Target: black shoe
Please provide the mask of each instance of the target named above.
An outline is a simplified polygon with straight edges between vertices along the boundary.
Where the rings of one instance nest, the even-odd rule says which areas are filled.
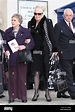
[[[10,99],[9,102],[9,103],[13,103],[14,101],[14,99]]]
[[[0,98],[4,98],[5,96],[4,95],[0,95]]]
[[[71,97],[72,100],[75,100],[75,97]]]
[[[28,101],[26,100],[22,100],[23,103],[26,103]]]
[[[45,95],[46,101],[51,102],[52,101],[49,93],[49,92],[48,88],[45,92]]]
[[[74,100],[75,100],[75,96],[71,96],[71,99]]]
[[[69,98],[71,97],[65,94],[62,94],[62,97],[65,98]]]
[[[39,94],[37,93],[35,93],[32,99],[32,101],[37,101],[39,96]]]
[[[58,92],[57,94],[57,98],[70,98],[70,96],[69,96],[64,93],[65,94],[61,93]]]
[[[52,101],[50,95],[45,94],[46,101],[51,102]]]

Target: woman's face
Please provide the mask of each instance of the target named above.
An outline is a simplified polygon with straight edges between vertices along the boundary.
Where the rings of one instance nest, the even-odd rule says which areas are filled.
[[[11,22],[13,28],[19,27],[20,23],[16,17],[12,17]]]
[[[40,21],[42,19],[43,15],[43,9],[41,8],[36,8],[34,12],[34,16],[36,21]]]

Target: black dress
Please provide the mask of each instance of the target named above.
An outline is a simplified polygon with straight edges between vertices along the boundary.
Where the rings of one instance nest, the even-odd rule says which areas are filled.
[[[38,31],[39,27],[39,24],[37,27],[37,28],[32,29],[33,34],[34,36],[33,37],[35,44],[35,46],[32,52],[33,56],[33,61],[32,66],[33,72],[40,71],[38,72],[42,72],[43,66],[43,56],[44,58],[43,54],[44,56],[43,49],[43,37],[44,36],[40,35],[39,29]],[[43,34],[43,30],[41,30],[42,32]]]

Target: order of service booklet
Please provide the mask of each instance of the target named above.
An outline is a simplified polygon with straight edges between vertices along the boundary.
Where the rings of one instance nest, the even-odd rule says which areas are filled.
[[[10,41],[9,40],[8,44],[11,49],[13,53],[17,51],[18,51],[18,44],[16,40],[17,39],[14,39]]]

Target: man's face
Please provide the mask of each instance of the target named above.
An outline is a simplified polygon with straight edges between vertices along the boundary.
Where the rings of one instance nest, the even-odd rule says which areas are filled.
[[[69,10],[67,10],[64,15],[64,19],[68,22],[71,22],[73,18],[73,15],[71,11]]]

